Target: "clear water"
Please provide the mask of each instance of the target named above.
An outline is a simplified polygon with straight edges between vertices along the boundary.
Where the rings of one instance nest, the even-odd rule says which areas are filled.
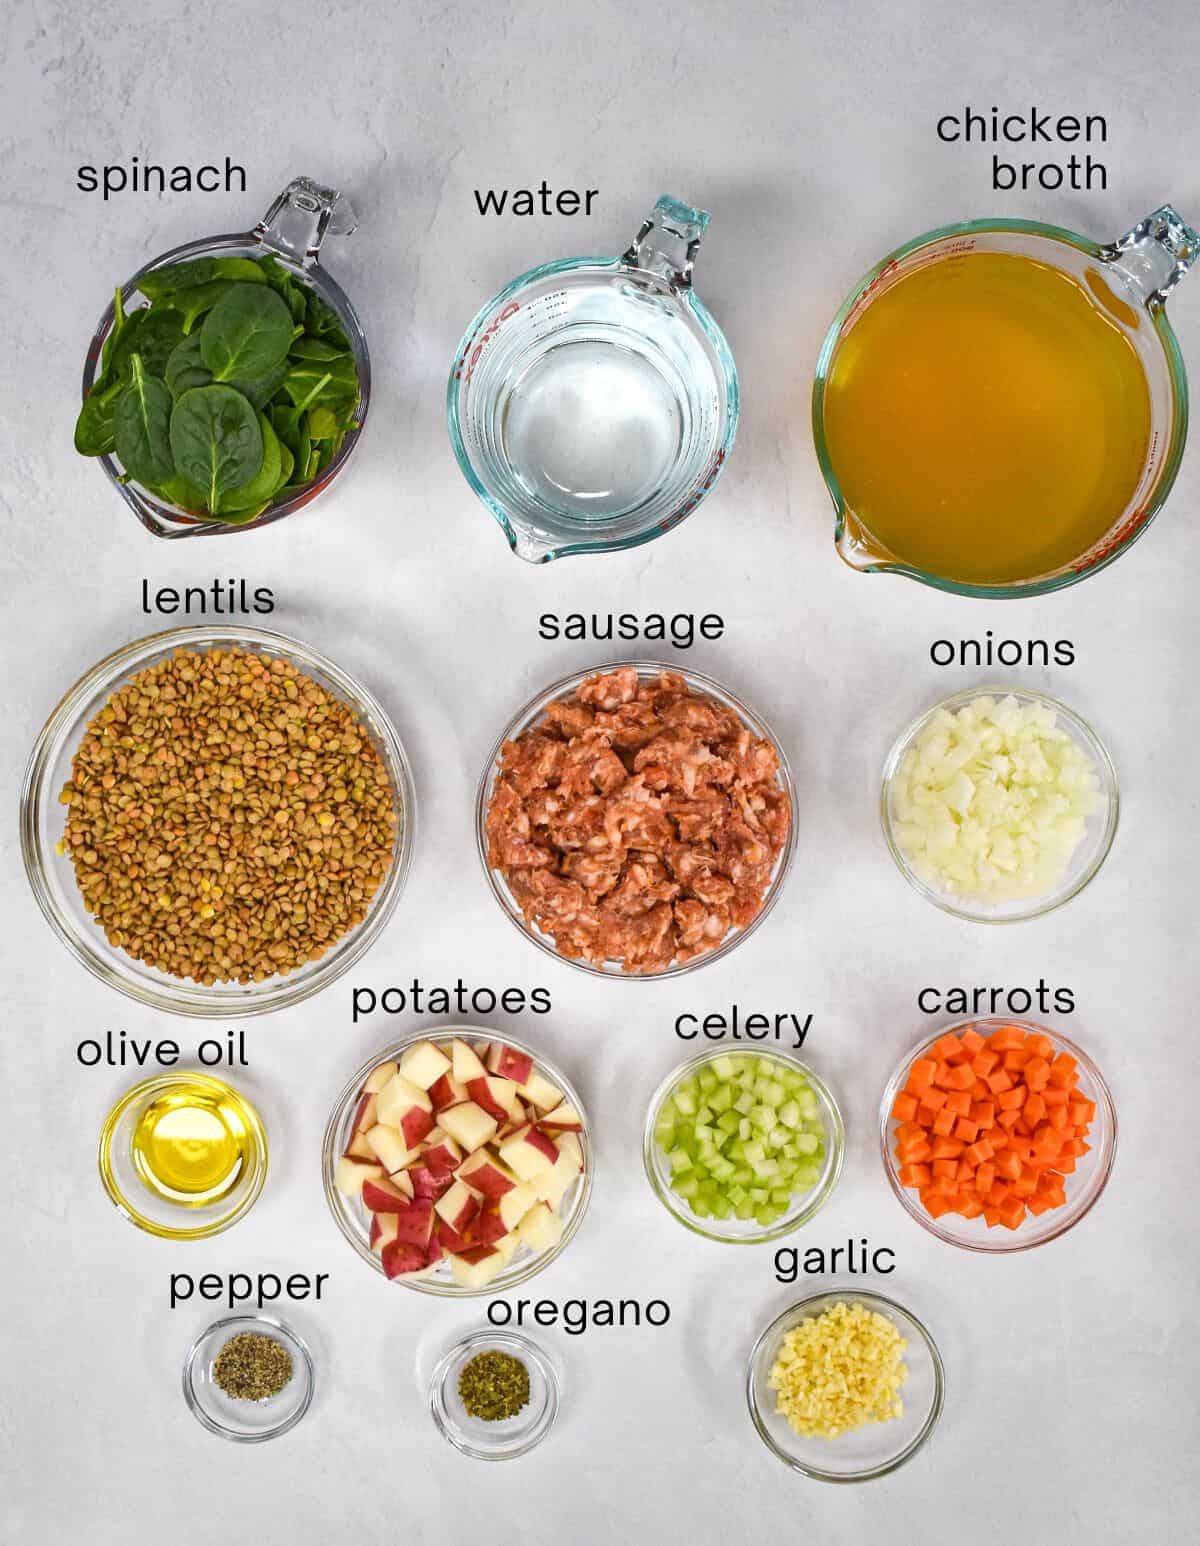
[[[591,338],[557,344],[536,355],[511,387],[503,413],[502,448],[513,473],[534,503],[572,521],[593,522],[624,516],[644,506],[668,481],[680,457],[685,431],[684,414],[677,390],[652,360],[634,349]]]

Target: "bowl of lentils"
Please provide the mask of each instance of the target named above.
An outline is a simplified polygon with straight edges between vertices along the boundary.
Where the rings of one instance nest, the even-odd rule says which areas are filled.
[[[263,629],[197,627],[169,631],[126,645],[95,665],[58,703],[34,745],[22,791],[21,834],[24,863],[36,900],[55,933],[92,973],[133,998],[170,1012],[229,1019],[293,1005],[326,986],[358,960],[388,920],[404,885],[414,841],[415,804],[409,763],[398,736],[377,699],[336,665],[302,643]]]

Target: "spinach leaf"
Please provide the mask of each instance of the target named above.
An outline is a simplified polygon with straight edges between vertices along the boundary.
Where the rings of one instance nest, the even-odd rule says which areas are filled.
[[[182,318],[176,310],[161,306],[154,306],[143,313],[143,320],[137,332],[136,348],[147,373],[159,377],[164,376],[168,359],[176,346],[183,338]]]
[[[126,473],[136,481],[151,486],[159,484],[174,476],[175,466],[170,442],[171,396],[164,383],[146,372],[140,354],[133,353],[131,378],[116,404],[113,423],[115,449]]]
[[[101,385],[106,387],[114,383],[127,381],[131,373],[131,355],[136,348],[141,329],[149,314],[148,309],[142,308],[125,315],[124,321],[108,359],[103,383],[97,382],[92,390]]]
[[[287,269],[273,256],[269,255],[258,259],[258,265],[267,282],[288,306],[294,324],[303,324],[305,320],[307,300],[306,292],[293,278]]]
[[[138,283],[138,289],[151,303],[163,296],[183,289],[200,285],[212,279],[216,270],[216,260],[210,256],[169,265],[153,270],[142,276]]]
[[[82,406],[76,422],[74,437],[75,448],[82,456],[97,456],[109,454],[115,449],[113,420],[116,404],[125,386],[119,379],[103,390],[92,389]]]
[[[292,476],[295,464],[293,455],[287,444],[279,440],[281,463],[279,479],[275,489],[273,495],[289,482]]]
[[[263,459],[259,470],[248,483],[226,494],[221,502],[221,518],[257,508],[269,502],[279,484],[282,467],[281,444],[268,418],[260,412],[258,420],[263,442]]]
[[[307,300],[305,323],[305,331],[308,335],[324,339],[349,352],[350,346],[336,313],[330,306],[314,293],[310,293]]]
[[[338,433],[338,419],[335,413],[330,408],[323,406],[318,406],[309,411],[309,431],[313,439],[322,440],[331,439]]]
[[[172,293],[170,304],[182,317],[184,335],[190,334],[198,319],[213,308],[218,301],[234,287],[235,281],[223,279],[214,280]]]
[[[218,513],[221,495],[247,485],[261,467],[264,455],[263,437],[258,417],[246,398],[232,387],[215,384],[186,390],[175,404],[170,421],[170,443],[177,471],[202,491],[210,514]]]
[[[213,277],[246,283],[265,284],[267,280],[258,263],[253,259],[240,256],[226,256],[215,259]]]
[[[201,351],[204,362],[218,382],[262,377],[285,360],[292,338],[293,326],[287,306],[269,286],[234,284],[212,309],[201,327]]]
[[[197,332],[183,338],[172,351],[166,363],[165,372],[165,381],[174,398],[180,397],[184,391],[211,383],[213,375],[203,363],[200,351],[200,337]]]
[[[348,350],[321,338],[315,338],[304,335],[294,340],[289,351],[291,358],[315,361],[330,361],[346,355]]]
[[[206,514],[204,494],[185,478],[177,476],[155,487],[151,491],[166,502],[194,514]]]
[[[296,475],[301,476],[308,460],[310,447],[310,434],[304,409],[278,404],[272,407],[271,414],[272,422],[277,434],[293,455]]]
[[[256,410],[266,406],[279,390],[288,372],[286,361],[260,377],[249,380],[238,378],[228,383],[244,394]]]

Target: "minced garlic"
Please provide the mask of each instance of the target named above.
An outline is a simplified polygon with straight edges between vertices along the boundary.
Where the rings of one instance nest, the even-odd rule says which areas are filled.
[[[817,1317],[807,1319],[785,1333],[768,1377],[768,1388],[777,1392],[777,1412],[786,1418],[793,1430],[802,1436],[833,1438],[871,1423],[884,1422],[903,1415],[900,1388],[909,1375],[902,1356],[907,1343],[891,1320],[856,1303],[837,1302]]]

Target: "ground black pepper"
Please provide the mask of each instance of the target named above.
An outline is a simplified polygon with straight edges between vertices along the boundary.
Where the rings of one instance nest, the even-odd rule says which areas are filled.
[[[278,1394],[291,1380],[293,1371],[292,1359],[287,1349],[271,1337],[255,1333],[240,1333],[224,1344],[213,1363],[212,1375],[217,1385],[232,1398],[259,1401]]]

